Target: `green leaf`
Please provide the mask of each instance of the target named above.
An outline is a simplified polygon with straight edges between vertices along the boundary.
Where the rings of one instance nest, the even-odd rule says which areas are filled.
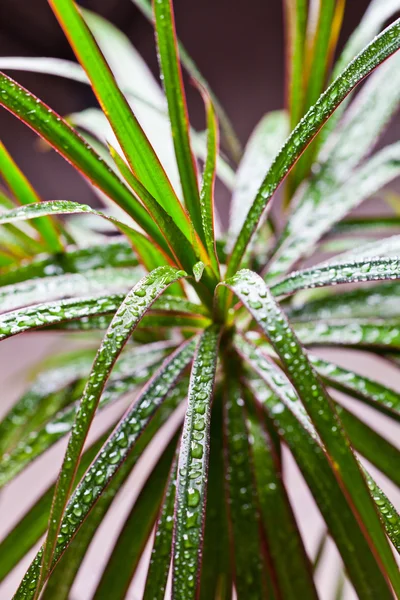
[[[143,596],[143,600],[164,600],[171,560],[175,498],[178,456],[176,456],[171,468],[167,483],[161,508],[157,519],[154,537],[154,541],[147,575],[145,588]]]
[[[332,363],[309,354],[309,358],[317,371],[326,384],[335,389],[345,393],[367,404],[396,420],[400,420],[400,394],[394,390],[378,382]]]
[[[328,70],[334,54],[341,28],[345,4],[345,0],[319,0],[310,7],[307,34],[305,58],[305,65],[303,65],[305,83],[304,102],[300,116],[314,104],[325,88]],[[306,151],[294,168],[289,178],[290,192],[298,187],[307,176],[312,165],[316,150],[316,144],[312,144]]]
[[[200,196],[200,211],[205,244],[213,270],[219,280],[220,274],[219,263],[216,248],[216,241],[214,225],[215,204],[214,193],[215,179],[217,167],[219,138],[218,131],[218,125],[213,104],[205,88],[200,88],[205,106],[207,118],[207,154],[204,166]]]
[[[274,158],[286,139],[289,133],[288,117],[286,111],[273,111],[265,115],[256,126],[247,143],[244,154],[237,171],[230,209],[230,224],[229,231],[237,236],[245,220],[247,213],[264,177],[266,169],[270,167]]]
[[[0,142],[0,172],[2,176],[18,202],[23,205],[40,202],[40,199],[35,191],[25,176],[14,161],[2,142]],[[56,225],[53,219],[49,218],[44,218],[33,222],[34,227],[40,234],[47,250],[53,252],[61,251],[63,248]]]
[[[167,359],[146,386],[136,401],[127,412],[104,446],[69,500],[64,513],[55,554],[52,564],[52,569],[68,547],[75,534],[99,497],[103,494],[108,485],[123,467],[124,460],[128,458],[128,464],[136,445],[141,443],[143,431],[146,436],[147,427],[157,424],[158,409],[163,403],[167,395],[173,390],[171,400],[173,409],[182,397],[182,390],[177,386],[177,382],[192,359],[196,346],[197,338],[193,338],[180,346],[176,352]],[[29,599],[34,597],[41,566],[43,547],[36,556],[23,579],[17,591],[15,598]],[[171,406],[168,402],[169,409],[166,416],[171,415]]]
[[[77,351],[62,355],[62,364],[39,371],[38,375],[30,383],[30,387],[12,407],[2,420],[0,424],[0,455],[4,455],[5,452],[9,453],[11,449],[15,447],[22,438],[41,425],[56,412],[74,400],[75,386],[80,379],[88,375],[95,353],[91,348],[87,350]],[[0,463],[1,470],[4,463]]]
[[[376,467],[398,486],[400,486],[400,474],[397,466],[400,460],[400,450],[394,446],[387,440],[347,409],[338,404],[336,406],[337,412],[348,434],[354,448],[372,464]],[[393,520],[392,525],[398,524],[398,517]]]
[[[190,271],[195,263],[200,259],[208,263],[209,261],[207,254],[193,231],[189,237],[182,232],[176,224],[174,219],[164,209],[149,193],[135,176],[124,161],[113,148],[110,147],[110,151],[115,162],[124,178],[130,186],[138,195],[151,214],[158,223],[163,234],[177,262]]]
[[[158,295],[162,293],[167,286],[185,276],[184,272],[168,267],[159,267],[136,284],[126,297],[114,316],[96,356],[89,378],[84,390],[69,441],[57,483],[49,521],[49,528],[43,551],[43,560],[41,574],[36,587],[39,591],[49,573],[57,543],[57,539],[66,503],[70,494],[81,452],[105,384],[111,372],[115,362],[132,332]]]
[[[159,229],[150,217],[145,209],[135,197],[99,156],[79,135],[72,127],[58,115],[33,95],[10,78],[0,73],[0,104],[31,128],[80,171],[96,186],[126,211],[159,245],[165,249],[164,239]]]
[[[340,479],[354,506],[368,530],[368,535],[378,551],[385,569],[395,589],[400,589],[400,575],[376,512],[375,507],[364,478],[330,398],[327,394],[282,311],[262,279],[256,274],[247,270],[243,270],[226,282],[247,308],[257,322],[278,355],[285,369],[292,380],[297,392],[334,464],[336,475]]]
[[[225,453],[226,483],[228,506],[230,543],[232,548],[233,572],[236,590],[239,597],[257,599],[264,598],[270,583],[267,579],[265,571],[266,565],[262,550],[261,523],[257,498],[253,475],[253,468],[243,394],[239,384],[240,368],[237,357],[233,356],[227,357],[225,369],[224,436]]]
[[[400,320],[390,321],[392,320],[366,319],[359,319],[348,322],[332,321],[326,320],[324,322],[308,323],[300,323],[295,326],[295,330],[297,335],[303,344],[309,345],[346,346],[358,348],[380,348],[388,350],[400,348]]]
[[[207,89],[212,99],[217,112],[226,143],[234,160],[238,162],[242,153],[240,142],[229,119],[220,103],[216,97],[212,92],[207,82],[192,59],[187,52],[180,41],[178,40],[177,45],[178,45],[180,60],[188,73],[192,79]],[[153,21],[153,14],[151,0],[131,0],[151,23]]]
[[[163,491],[168,479],[168,475],[176,448],[177,440],[176,435],[166,448],[148,477],[126,520],[114,546],[110,557],[105,567],[99,583],[93,596],[93,600],[108,600],[110,597],[123,600],[126,596],[131,581],[140,560],[143,550],[152,530],[162,499]]]
[[[151,194],[159,203],[174,219],[179,228],[190,238],[191,224],[170,183],[154,151],[140,126],[127,101],[118,87],[113,76],[98,47],[73,0],[50,0],[50,4],[56,16],[64,30],[79,61],[82,65],[91,81],[94,92],[100,104],[110,123],[131,168]]]
[[[259,221],[273,194],[293,165],[332,113],[349,92],[376,67],[400,47],[400,21],[396,21],[381,34],[368,46],[355,59],[321,96],[315,105],[311,108],[286,141],[267,174],[248,213],[244,224],[238,236],[234,249],[230,258],[227,275],[228,277],[235,273],[241,262],[247,246],[257,227]]]
[[[334,66],[332,79],[336,78],[356,56],[379,32],[382,28],[400,9],[400,4],[399,0],[371,0],[358,26],[348,40],[346,44]],[[344,111],[349,97],[343,103],[339,109],[337,110],[319,136],[321,144],[328,139],[330,133],[334,130]]]
[[[25,281],[20,283],[8,285],[0,288],[0,296],[1,310],[5,312],[24,306],[63,298],[88,297],[101,294],[106,288],[110,295],[115,294],[127,293],[134,283],[137,283],[144,274],[143,270],[137,267],[117,268],[100,268],[93,270],[89,270],[84,273],[70,273]]]
[[[105,490],[98,499],[88,516],[52,573],[45,589],[43,596],[44,600],[50,600],[55,597],[59,600],[68,600],[70,590],[92,539],[107,513],[117,493],[125,483],[134,466],[160,426],[162,419],[158,418],[156,423],[152,422],[132,452],[128,457]]]
[[[74,248],[68,249],[64,252],[45,256],[36,257],[31,260],[20,265],[15,266],[0,273],[0,287],[18,283],[36,278],[41,278],[69,273],[75,273],[84,272],[89,269],[94,269],[110,267],[135,267],[138,263],[137,259],[130,245],[124,241],[118,241],[78,249]]]
[[[388,536],[392,542],[398,553],[400,553],[400,537],[399,532],[400,518],[396,510],[390,501],[383,492],[376,484],[369,474],[364,470],[364,474],[375,502],[378,508],[380,517],[385,528]]]
[[[276,579],[277,588],[281,597],[286,599],[302,597],[315,599],[318,598],[312,576],[310,562],[306,554],[303,544],[283,481],[279,461],[272,443],[266,429],[262,424],[262,418],[253,408],[249,413],[248,423],[254,467],[254,472],[261,517],[267,541],[269,556]]]
[[[26,434],[15,447],[3,457],[0,466],[0,488],[10,481],[25,468],[62,438],[71,432],[79,407],[79,401],[71,398],[72,405],[54,414],[44,425]],[[123,396],[136,390],[139,385],[146,382],[159,364],[159,360],[152,365],[145,367],[140,365],[140,358],[130,355],[130,361],[133,357],[139,363],[139,367],[132,369],[131,375],[111,377],[103,391],[99,405],[99,411],[117,401]],[[90,373],[90,364],[86,375]]]
[[[123,233],[136,249],[141,260],[149,271],[167,262],[165,255],[155,244],[142,234],[131,227],[114,218],[94,209],[87,205],[77,203],[68,201],[51,201],[34,204],[8,211],[0,215],[0,224],[9,223],[32,219],[38,216],[53,214],[72,214],[89,213],[92,215],[98,216],[110,222]],[[162,235],[163,243],[159,246],[162,248],[166,247],[168,253],[170,251]]]
[[[333,229],[332,233],[342,233],[363,232],[368,233],[372,230],[373,231],[379,232],[380,230],[395,229],[400,225],[400,217],[391,215],[385,216],[376,215],[371,218],[367,217],[355,217],[347,218],[336,224]]]
[[[400,260],[397,258],[378,258],[362,259],[345,262],[332,260],[325,264],[300,271],[293,272],[288,276],[271,287],[271,292],[276,296],[284,296],[292,294],[300,290],[351,283],[385,280],[390,280],[400,278]],[[377,256],[373,254],[369,256]]]
[[[36,543],[45,532],[48,524],[48,517],[54,492],[54,485],[51,485],[34,503],[5,537],[0,544],[0,581],[2,581]],[[77,473],[77,481],[81,478],[96,456],[102,445],[105,441],[108,435],[104,435],[97,440],[83,453]]]
[[[188,114],[177,45],[173,11],[171,0],[158,0],[153,6],[159,60],[162,80],[168,103],[168,107],[176,158],[182,186],[184,200],[194,225],[195,229],[205,244],[206,241],[200,208],[200,201],[196,165],[190,143]]]
[[[62,323],[66,321],[80,319],[78,318],[102,315],[107,315],[115,313],[123,300],[121,296],[106,296],[93,298],[65,300],[51,302],[24,308],[0,315],[0,341],[23,332]]]
[[[200,583],[200,600],[216,599],[221,600],[232,600],[232,585],[231,560],[229,542],[228,520],[225,488],[224,455],[223,439],[221,434],[223,425],[223,396],[221,386],[216,388],[212,411],[210,438],[210,454],[208,478],[207,504],[206,508],[204,537],[202,557],[202,569]]]
[[[220,332],[217,327],[211,327],[202,334],[193,363],[190,380],[187,407],[179,455],[178,473],[176,489],[175,518],[173,545],[172,585],[174,598],[188,600],[198,594],[206,499],[211,411],[211,407],[217,361]]]
[[[286,44],[286,75],[287,79],[286,86],[286,103],[289,109],[291,130],[295,127],[300,120],[302,113],[304,94],[304,73],[305,47],[307,23],[308,4],[306,0],[285,0],[284,5],[285,14]]]
[[[267,279],[272,280],[286,272],[298,261],[312,252],[319,239],[330,230],[332,226],[363,201],[373,195],[386,184],[400,175],[400,144],[396,143],[385,148],[377,153],[343,182],[339,182],[332,176],[327,184],[324,174],[309,184],[298,206],[288,222],[279,240],[273,257],[268,265]],[[334,205],[336,210],[331,210]]]
[[[288,314],[292,322],[307,321],[323,321],[327,319],[331,321],[336,320],[344,321],[348,320],[353,322],[358,319],[395,319],[400,318],[400,311],[397,300],[400,290],[398,281],[370,287],[361,288],[319,298],[312,299],[307,302],[288,308]]]
[[[331,459],[321,445],[295,391],[284,374],[257,349],[243,338],[235,337],[235,345],[240,353],[256,372],[259,378],[252,379],[250,386],[255,396],[266,409],[277,430],[288,445],[309,487],[346,566],[350,578],[360,599],[377,597],[392,598],[392,591],[381,570],[381,565],[366,536],[366,532],[353,512],[353,508],[339,481]]]

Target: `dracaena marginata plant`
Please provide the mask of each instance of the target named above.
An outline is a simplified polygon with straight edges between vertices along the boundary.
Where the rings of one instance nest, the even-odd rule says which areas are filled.
[[[85,557],[117,494],[128,494],[144,452],[153,462],[98,576],[93,599],[123,599],[132,584],[136,598],[231,599],[303,599],[318,598],[314,577],[327,536],[335,543],[344,564],[336,593],[339,599],[346,578],[361,599],[380,600],[400,597],[400,576],[395,554],[400,551],[400,520],[395,508],[369,472],[372,464],[396,485],[400,484],[399,449],[354,414],[362,403],[394,423],[400,419],[400,394],[378,378],[350,371],[351,349],[375,354],[377,368],[385,360],[400,365],[400,240],[397,196],[381,190],[400,175],[400,142],[371,152],[400,102],[400,21],[394,21],[400,0],[374,0],[341,53],[336,50],[345,1],[319,0],[310,11],[306,0],[284,1],[287,51],[287,108],[264,116],[243,152],[225,112],[176,36],[171,0],[132,0],[154,24],[163,86],[159,85],[128,40],[111,24],[79,7],[73,0],[48,0],[79,62],[17,56],[0,59],[1,70],[28,70],[70,78],[91,86],[100,106],[63,118],[5,74],[0,74],[0,104],[27,125],[75,167],[98,192],[103,208],[95,209],[66,199],[43,202],[4,146],[0,144],[1,202],[0,340],[32,330],[55,330],[68,349],[37,366],[34,380],[0,423],[0,486],[7,485],[63,437],[67,447],[56,480],[12,526],[0,546],[0,576],[4,578],[41,539],[42,543],[15,593],[14,599],[67,599]],[[298,530],[295,493],[289,497],[282,466],[282,445],[290,449],[325,523],[317,554]],[[196,132],[189,125],[181,68],[189,73],[204,101],[206,132]],[[220,234],[213,186],[217,177],[233,192],[229,228]],[[351,211],[373,195],[394,209],[381,216],[349,217]],[[86,443],[94,418],[113,403],[106,431]],[[152,549],[143,591],[133,579],[147,545]],[[281,183],[283,227],[277,228],[269,212]],[[339,347],[347,353],[338,364],[321,358],[316,347]],[[352,90],[369,75],[356,96]],[[344,407],[341,391],[351,399]]]

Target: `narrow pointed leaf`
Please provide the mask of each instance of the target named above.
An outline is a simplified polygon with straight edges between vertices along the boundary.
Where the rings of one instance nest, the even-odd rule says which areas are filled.
[[[261,522],[253,474],[253,468],[243,395],[239,384],[240,366],[233,356],[226,365],[226,383],[224,409],[224,433],[226,480],[226,490],[228,503],[230,540],[233,550],[232,555],[233,563],[232,567],[235,586],[239,597],[259,599],[264,598],[267,591],[267,584],[261,534]]]
[[[207,481],[210,435],[211,406],[217,362],[219,340],[220,334],[218,328],[212,327],[204,332],[200,340],[193,363],[189,385],[188,402],[180,448],[176,494],[173,552],[173,578],[172,582],[174,598],[188,600],[196,597],[198,591],[203,540],[203,534],[207,488]]]
[[[94,504],[123,466],[125,459],[129,460],[136,445],[141,442],[142,434],[146,435],[147,427],[157,423],[157,410],[163,403],[167,395],[173,390],[171,399],[172,407],[176,408],[177,400],[182,400],[182,390],[176,384],[193,357],[197,340],[195,338],[181,345],[176,352],[164,362],[160,369],[149,382],[133,405],[121,420],[69,500],[64,513],[55,554],[52,564],[52,569],[65,551]],[[16,600],[20,598],[29,599],[34,597],[41,566],[43,547],[35,557],[24,577],[15,595]]]
[[[216,241],[214,225],[215,202],[214,197],[215,190],[214,190],[217,165],[219,139],[218,128],[214,107],[210,97],[205,88],[200,88],[203,98],[206,110],[207,120],[207,154],[204,166],[200,196],[200,211],[205,244],[213,270],[219,279],[219,263],[216,251]]]
[[[392,598],[392,591],[382,572],[376,556],[365,536],[365,530],[361,527],[337,478],[330,459],[321,447],[314,430],[303,408],[299,403],[297,395],[285,376],[258,350],[244,339],[234,339],[238,350],[255,370],[260,378],[251,381],[251,387],[256,397],[265,407],[276,428],[287,443],[312,493],[315,500],[348,570],[349,576],[360,598],[372,598],[376,596],[384,598]]]
[[[330,295],[323,298],[311,300],[302,304],[288,309],[288,314],[292,322],[308,321],[341,320],[348,320],[353,322],[358,319],[395,319],[400,318],[400,311],[397,299],[400,292],[400,283],[394,282],[371,287],[359,288],[355,290],[343,292],[340,294]]]
[[[126,520],[114,546],[110,557],[105,567],[100,581],[93,596],[93,600],[108,600],[110,597],[123,600],[126,596],[132,578],[135,572],[142,553],[156,519],[176,447],[177,440],[175,436],[165,450],[148,477]]]
[[[2,581],[26,554],[39,540],[41,536],[45,533],[48,523],[48,517],[54,492],[54,485],[51,485],[35,502],[26,512],[18,522],[5,537],[0,544],[0,581]],[[83,453],[77,473],[77,481],[81,478],[96,456],[107,436],[101,436]]]
[[[78,59],[85,70],[92,83],[93,90],[112,127],[130,166],[144,185],[169,214],[175,219],[178,226],[186,235],[190,237],[191,224],[170,183],[154,151],[130,108],[128,103],[116,84],[115,80],[98,47],[73,0],[49,0],[50,5],[64,30]]]
[[[173,11],[171,0],[157,0],[153,5],[158,52],[161,74],[168,105],[169,114],[175,151],[185,203],[193,222],[195,229],[202,239],[206,241],[204,233],[200,208],[200,201],[197,177],[197,170],[191,147],[190,139],[188,114],[176,39],[176,35]]]
[[[277,457],[271,441],[259,415],[255,414],[254,409],[249,411],[249,432],[252,442],[251,446],[253,458],[255,479],[262,521],[266,535],[269,553],[280,596],[286,599],[304,598],[317,599],[317,592],[313,581],[310,562],[306,554],[303,544],[282,478]]]
[[[364,473],[372,495],[378,508],[380,516],[389,538],[400,555],[400,518],[394,506],[393,505],[384,493],[376,484],[370,475],[364,470]]]
[[[229,262],[228,277],[235,273],[241,262],[247,246],[256,230],[259,221],[273,194],[293,165],[335,109],[351,90],[378,65],[400,48],[400,22],[396,21],[374,40],[370,45],[366,47],[321,96],[317,102],[308,112],[292,133],[282,148],[264,179],[239,234]]]
[[[89,269],[94,269],[110,267],[135,267],[138,263],[137,258],[130,245],[124,241],[118,241],[99,245],[82,248],[72,248],[67,250],[61,254],[55,254],[44,256],[36,257],[29,261],[15,267],[5,270],[0,273],[0,287],[18,283],[36,278],[42,278],[58,274],[75,273],[84,272]]]
[[[400,575],[380,522],[365,480],[347,437],[330,398],[327,394],[307,357],[307,355],[295,335],[281,309],[262,279],[256,274],[243,269],[226,283],[236,294],[247,308],[273,346],[294,384],[299,396],[312,420],[331,459],[335,464],[335,471],[354,506],[355,511],[359,514],[368,528],[368,533],[379,554],[385,569],[395,589],[400,589]]]
[[[295,272],[293,272],[287,277],[272,286],[271,291],[275,296],[280,296],[289,295],[297,291],[306,289],[352,283],[385,280],[389,280],[400,278],[400,260],[397,258],[376,258],[355,260],[346,262],[332,260],[326,264]]]
[[[163,247],[164,240],[158,227],[152,220],[145,209],[135,197],[99,156],[70,125],[37,98],[10,78],[0,73],[0,104],[7,109],[31,128],[80,171],[95,185],[126,211],[153,238]]]
[[[274,111],[265,115],[258,124],[251,135],[247,143],[244,154],[237,171],[230,209],[230,231],[237,236],[245,220],[247,213],[256,194],[264,178],[266,169],[270,167],[274,158],[283,144],[289,133],[288,115],[283,111]]]
[[[396,420],[400,420],[400,394],[394,390],[378,382],[348,370],[335,364],[309,354],[310,360],[319,374],[326,384],[335,389],[345,393],[367,404]]]
[[[97,354],[87,383],[84,390],[69,441],[57,483],[51,512],[49,520],[49,528],[44,548],[41,575],[37,586],[38,592],[48,576],[56,547],[58,535],[66,503],[69,497],[78,462],[93,418],[106,382],[111,372],[115,362],[131,334],[158,295],[162,293],[167,286],[185,276],[184,272],[168,267],[159,267],[141,280],[128,294],[116,313],[107,331]]]
[[[74,399],[74,387],[79,380],[88,375],[95,353],[92,349],[62,355],[63,364],[40,371],[31,383],[29,388],[12,407],[2,420],[0,424],[0,456],[9,451],[27,434],[42,424],[55,413],[69,403],[69,395]]]
[[[318,346],[324,345],[331,346],[345,346],[359,348],[377,348],[389,350],[400,350],[400,320],[385,320],[359,319],[354,321],[332,321],[317,322],[313,324],[300,323],[295,326],[295,330],[297,335],[303,344]]]
[[[400,450],[388,441],[351,412],[345,408],[337,404],[337,411],[350,438],[354,448],[372,464],[376,467],[398,486],[400,486],[400,475],[397,467],[400,463]],[[396,515],[393,515],[393,525],[400,524]]]
[[[232,600],[232,583],[231,560],[229,542],[228,519],[225,484],[223,435],[221,435],[223,423],[223,396],[221,387],[217,387],[213,404],[210,437],[210,455],[208,479],[208,487],[203,550],[202,557],[202,568],[200,584],[200,600],[216,599],[221,600]]]
[[[175,498],[176,491],[177,463],[178,457],[176,456],[172,464],[166,487],[162,504],[157,520],[152,551],[147,575],[145,588],[143,596],[143,600],[164,600],[171,560]]]
[[[7,312],[20,307],[63,298],[84,297],[99,295],[106,289],[111,294],[127,293],[133,284],[137,283],[144,274],[143,270],[137,267],[131,268],[101,268],[80,273],[49,276],[43,279],[36,279],[6,286],[0,288],[0,312]]]
[[[306,0],[285,0],[284,5],[286,25],[286,75],[287,79],[286,86],[286,103],[289,110],[291,130],[295,127],[300,120],[302,113],[305,87],[304,82],[304,72],[306,31],[308,7]]]
[[[229,119],[220,103],[216,97],[212,92],[207,82],[192,59],[179,40],[178,41],[179,54],[182,64],[193,80],[199,83],[206,88],[211,96],[219,118],[224,135],[225,141],[234,160],[239,163],[242,150],[240,142]],[[151,0],[131,0],[141,11],[150,22],[153,22],[153,14]]]
[[[317,243],[331,228],[335,224],[353,209],[399,175],[400,171],[400,144],[396,143],[378,152],[363,165],[346,179],[345,184],[341,184],[333,178],[333,185],[328,188],[323,184],[325,180],[322,176],[317,180],[314,188],[312,182],[304,194],[303,199],[299,204],[279,239],[277,249],[268,266],[267,277],[269,281],[274,279],[285,273],[299,260],[313,251]],[[334,205],[336,210],[331,210]]]
[[[88,213],[102,218],[110,222],[122,232],[132,244],[137,251],[144,265],[150,270],[168,262],[165,255],[156,245],[145,236],[131,227],[114,218],[94,209],[87,205],[77,203],[68,201],[50,201],[30,205],[12,210],[6,212],[0,215],[0,225],[6,223],[12,223],[32,219],[38,216],[53,214],[73,214]],[[161,235],[163,241],[159,248],[166,247],[166,251],[170,252],[167,244]]]
[[[2,142],[0,142],[0,172],[17,201],[19,203],[24,205],[27,204],[40,202],[40,199],[30,183],[12,158]],[[57,228],[54,220],[50,218],[43,218],[33,222],[33,225],[40,234],[48,250],[54,252],[61,251],[63,248]]]
[[[31,432],[20,441],[17,446],[4,456],[0,465],[0,488],[10,481],[25,468],[62,438],[71,432],[79,407],[79,401],[74,401],[72,405],[58,412],[42,427]],[[146,382],[159,364],[159,360],[152,366],[145,368],[132,369],[132,374],[124,377],[111,378],[102,395],[98,409],[100,410],[117,401],[122,397],[137,390],[139,385]]]

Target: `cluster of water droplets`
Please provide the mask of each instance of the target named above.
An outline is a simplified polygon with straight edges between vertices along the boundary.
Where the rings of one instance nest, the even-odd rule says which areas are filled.
[[[314,267],[300,271],[293,272],[282,281],[274,285],[271,290],[276,296],[291,294],[299,290],[340,284],[383,280],[400,279],[400,259],[396,257],[387,258],[374,257],[360,261],[356,260],[346,263],[332,263],[319,267]]]
[[[209,432],[211,413],[211,405],[216,367],[219,333],[218,329],[213,327],[205,331],[201,338],[193,365],[191,374],[187,408],[179,458],[176,509],[176,524],[174,558],[173,585],[177,597],[184,598],[195,597],[195,588],[200,564],[201,540],[204,518],[204,503],[206,495],[208,456]]]
[[[295,330],[302,343],[307,345],[318,344],[318,345],[373,346],[400,348],[400,325],[399,321],[382,321],[378,320],[372,321],[368,319],[362,320],[355,319],[351,322],[338,320],[312,323],[308,324],[304,323],[295,324]]]

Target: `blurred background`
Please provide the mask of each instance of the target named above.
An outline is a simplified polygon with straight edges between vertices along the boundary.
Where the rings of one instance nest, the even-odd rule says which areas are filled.
[[[174,0],[178,33],[184,44],[226,109],[244,144],[263,113],[282,107],[284,102],[284,50],[282,0]],[[70,166],[54,152],[44,152],[38,147],[36,135],[0,107],[0,135],[6,146],[45,200],[65,199],[92,204],[99,202],[90,188]],[[46,1],[41,0],[0,0],[0,56],[49,56],[72,59],[73,55]],[[3,393],[0,409],[2,415],[24,388],[23,371],[60,344],[53,334],[34,334],[10,340],[0,345],[0,385]],[[37,461],[23,481],[19,478],[0,497],[0,537],[4,534],[19,515],[23,514],[32,497],[36,497],[54,477],[57,461],[61,460],[63,448],[59,445],[51,460],[46,457]],[[152,29],[129,0],[81,0],[80,4],[106,17],[126,33],[154,72],[158,71]],[[16,72],[11,75],[62,115],[96,105],[89,87],[56,77]],[[298,472],[292,462],[288,459],[289,488],[297,509],[310,552],[314,551],[321,521]],[[72,600],[88,600],[95,585],[98,566],[106,560],[107,549],[90,554],[85,571],[74,587]],[[137,491],[137,481],[130,486],[129,497],[118,498],[109,523],[99,534],[107,548]],[[356,26],[368,4],[368,0],[348,0],[339,48]],[[328,600],[334,597],[333,581],[340,564],[332,549],[331,560],[322,565],[320,580],[321,598]],[[360,354],[357,367],[361,373],[368,374],[379,369],[379,378],[386,376],[392,386],[400,390],[400,383],[389,366],[362,359]],[[203,107],[195,90],[188,82],[187,89],[190,114],[193,125],[200,129],[204,124]],[[0,587],[0,600],[11,598],[16,585],[27,565],[26,560]],[[398,117],[386,135],[385,143],[399,138],[400,121]],[[132,585],[129,598],[137,600],[141,599],[140,576]],[[221,190],[222,215],[225,222],[229,199],[225,190]],[[395,433],[387,429],[387,422],[383,419],[380,430],[394,441]],[[345,598],[355,598],[349,586]],[[367,421],[370,415],[365,407],[363,416]],[[336,353],[334,358],[339,362],[345,360]],[[395,499],[396,494],[385,485]]]

